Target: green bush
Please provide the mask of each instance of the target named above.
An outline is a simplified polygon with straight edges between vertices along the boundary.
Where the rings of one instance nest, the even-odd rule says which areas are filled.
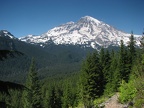
[[[132,80],[127,83],[123,80],[122,81],[120,88],[119,87],[120,92],[119,95],[120,93],[119,100],[121,103],[126,103],[132,101],[136,95],[137,91],[134,85],[134,84],[133,80]]]
[[[101,103],[105,102],[108,98],[108,97],[103,96],[94,100],[94,106],[97,108],[103,108],[104,106],[102,105],[105,105]],[[98,105],[102,104],[101,105],[101,106]]]
[[[142,108],[143,105],[144,107],[144,76],[140,76],[142,77],[137,78],[135,85],[136,89],[137,89],[137,93],[135,97],[135,105],[133,105],[137,108]]]

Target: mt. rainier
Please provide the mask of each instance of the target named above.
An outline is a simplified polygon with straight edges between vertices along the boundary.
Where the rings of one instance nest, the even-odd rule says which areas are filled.
[[[118,46],[120,44],[120,40],[123,39],[125,45],[129,40],[129,36],[130,38],[131,34],[125,33],[116,29],[109,25],[103,22],[89,16],[84,16],[86,17],[82,17],[79,21],[75,22],[69,22],[65,24],[61,25],[50,30],[46,33],[43,34],[39,36],[27,35],[29,36],[18,38],[22,41],[26,41],[25,42],[34,44],[38,44],[44,47],[47,44],[51,41],[56,44],[63,44],[68,45],[66,44],[78,45],[82,45],[86,47],[91,47],[95,49],[102,46],[104,47],[108,47],[110,45],[114,46]],[[137,46],[139,43],[139,41],[137,41],[139,36],[134,34],[136,41]]]

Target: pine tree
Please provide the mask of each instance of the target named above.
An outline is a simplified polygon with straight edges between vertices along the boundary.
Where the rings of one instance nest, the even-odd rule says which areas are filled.
[[[103,88],[104,90],[103,86],[104,88],[103,83],[103,74],[101,68],[101,66],[99,62],[99,56],[97,52],[94,53],[88,56],[83,65],[81,71],[81,78],[82,92],[83,100],[85,107],[89,108],[93,107],[93,100],[97,98],[103,94]]]
[[[135,43],[133,32],[131,34],[130,40],[128,44],[129,54],[130,64],[133,64],[133,62],[135,58],[136,54]]]
[[[63,91],[62,104],[63,102],[62,108],[65,108],[72,107],[72,108],[76,106],[77,104],[77,85],[72,83],[70,80],[66,80],[65,82],[67,83],[64,83]]]
[[[120,79],[119,81],[120,77],[120,73],[118,71],[118,57],[117,53],[113,52],[112,51],[111,58],[111,62],[110,69],[111,73],[110,71],[111,77],[111,78],[109,82],[110,82],[112,83],[111,88],[114,90],[112,91],[117,91],[119,84]]]
[[[108,49],[105,54],[105,57],[103,63],[104,65],[102,71],[103,69],[104,79],[104,86],[110,79],[110,73],[109,75],[111,61],[110,55]]]
[[[119,78],[120,76],[118,70],[117,72],[118,68],[117,70],[118,67],[117,56],[116,54],[118,54],[112,50],[110,56],[111,60],[110,58],[110,64],[108,76],[108,80],[106,81],[108,81],[105,88],[105,94],[108,95],[112,93],[117,91],[119,83]]]
[[[63,91],[63,108],[67,108],[72,106],[71,100],[72,102],[72,98],[71,94],[72,96],[71,89],[73,88],[70,88],[70,84],[67,82]]]
[[[42,95],[43,99],[43,103],[42,103],[44,108],[48,108],[50,104],[50,95],[51,93],[49,89],[48,89],[44,86],[43,85],[43,90]]]
[[[131,73],[131,69],[133,64],[134,58],[135,60],[136,54],[135,43],[133,33],[132,33],[130,38],[130,42],[128,43],[128,47],[125,47],[123,43],[123,41],[121,41],[120,52],[119,67],[120,77],[121,81],[122,79],[127,82],[128,82],[130,73]]]
[[[10,90],[11,94],[10,96],[11,106],[12,108],[18,108],[22,107],[22,101],[20,99],[22,95],[20,91],[16,91]],[[12,107],[12,106],[13,106],[14,107]],[[2,106],[2,108],[3,108],[3,107]]]
[[[136,59],[136,53],[135,42],[133,34],[133,31],[131,34],[130,40],[128,44],[128,52],[127,56],[128,54],[127,59],[128,57],[127,62],[127,71],[128,75],[131,73],[133,64],[134,64],[134,62]]]
[[[123,43],[123,40],[121,40],[120,50],[119,55],[119,64],[118,69],[120,77],[120,81],[123,80],[125,80],[127,83],[128,79],[129,75],[128,77],[129,72],[128,74],[129,71],[129,68],[127,68],[128,66],[128,55],[126,54],[128,54],[126,49]]]
[[[144,33],[143,31],[143,35],[140,42],[141,44],[142,50],[142,54],[139,60],[137,57],[137,60],[133,67],[133,75],[135,76],[135,80],[133,81],[135,81],[134,86],[135,84],[135,89],[138,91],[136,93],[134,106],[137,108],[141,108],[144,107],[144,51],[143,53],[144,49],[143,51],[144,47]]]
[[[51,95],[49,101],[49,108],[61,108],[61,99],[60,99],[58,91],[54,88],[56,87],[52,87]]]
[[[37,74],[35,64],[35,62],[33,58],[31,64],[29,71],[28,76],[26,83],[26,87],[29,88],[29,91],[25,91],[23,95],[24,95],[24,108],[42,108],[41,101],[41,91],[40,84]]]
[[[105,53],[104,48],[102,47],[100,51],[100,57],[99,57],[102,70],[104,67]]]

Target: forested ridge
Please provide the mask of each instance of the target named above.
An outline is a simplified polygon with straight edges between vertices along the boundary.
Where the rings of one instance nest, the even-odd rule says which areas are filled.
[[[0,101],[5,102],[8,108],[77,108],[75,107],[82,108],[94,108],[105,107],[99,105],[118,91],[119,95],[119,103],[132,103],[131,107],[141,108],[144,104],[144,52],[143,50],[144,44],[141,40],[141,48],[136,48],[133,32],[130,37],[128,45],[126,47],[123,43],[123,40],[121,40],[120,47],[118,51],[110,50],[103,48],[99,51],[95,51],[88,54],[82,62],[80,67],[80,71],[77,71],[60,75],[61,74],[54,76],[50,76],[44,79],[41,78],[38,73],[37,62],[36,64],[35,58],[31,58],[31,62],[28,64],[29,66],[26,79],[23,84],[30,90],[24,90],[22,91],[9,89],[10,96],[6,94],[0,93]],[[67,69],[76,67],[70,65]]]
[[[15,58],[8,57],[10,58],[2,61],[0,61],[0,77],[2,80],[6,80],[11,81],[23,83],[26,78],[26,74],[28,73],[29,65],[30,67],[31,58],[34,57],[36,62],[36,66],[38,70],[38,73],[42,79],[48,76],[55,76],[59,74],[68,73],[78,71],[80,70],[80,65],[82,60],[89,51],[94,51],[92,50],[94,49],[90,48],[83,49],[77,46],[71,45],[68,46],[64,45],[57,45],[49,44],[47,47],[43,48],[39,46],[35,45],[27,44],[27,43],[12,39],[6,39],[2,37],[1,36],[0,41],[0,45],[5,49],[11,50],[9,44],[10,46],[12,42],[13,44],[11,45],[16,46],[12,49],[23,53],[23,56],[21,56],[15,55]],[[1,41],[1,37],[3,40],[4,41]],[[73,67],[71,68],[68,67]]]

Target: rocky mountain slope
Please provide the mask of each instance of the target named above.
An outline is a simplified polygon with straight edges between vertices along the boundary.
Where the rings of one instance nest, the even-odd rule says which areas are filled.
[[[11,33],[6,30],[0,30],[0,50],[15,50],[15,46],[13,40],[17,40],[15,39],[19,40],[11,34]]]
[[[91,47],[95,49],[99,49],[98,48],[103,46],[104,47],[113,46],[117,46],[120,44],[120,40],[124,40],[124,44],[128,44],[127,43],[129,40],[129,36],[130,38],[131,34],[125,33],[121,31],[120,31],[113,27],[105,23],[94,18],[89,16],[84,16],[86,17],[83,17],[79,20],[76,22],[69,22],[67,23],[54,28],[43,34],[39,36],[29,35],[24,37],[18,38],[22,41],[24,41],[28,43],[37,44],[44,47],[50,42],[52,42],[56,44],[63,44],[67,45],[68,44],[77,45],[81,45],[84,47]],[[137,41],[139,36],[138,35],[134,35],[136,39],[137,45],[139,44],[139,41]]]

